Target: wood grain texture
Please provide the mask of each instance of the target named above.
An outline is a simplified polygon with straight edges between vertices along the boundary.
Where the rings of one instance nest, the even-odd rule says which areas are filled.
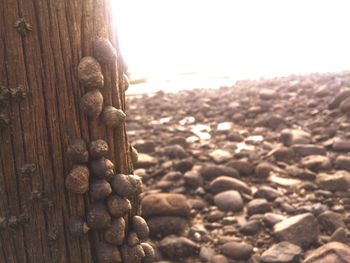
[[[36,263],[43,262],[95,262],[95,247],[101,235],[92,233],[82,238],[74,238],[68,233],[67,222],[72,215],[84,215],[90,202],[87,195],[81,196],[69,193],[65,190],[64,181],[71,167],[64,155],[71,139],[80,137],[88,141],[100,138],[106,140],[112,149],[108,158],[115,163],[117,172],[130,173],[132,169],[128,152],[129,149],[124,126],[114,130],[108,129],[99,121],[89,121],[79,110],[79,99],[86,92],[77,79],[77,67],[81,58],[87,55],[92,55],[92,40],[98,36],[109,38],[119,53],[117,62],[102,67],[106,85],[102,91],[106,105],[111,105],[125,110],[125,102],[122,77],[124,69],[123,61],[120,55],[115,30],[112,25],[111,7],[109,0],[0,0],[0,86],[13,89],[22,85],[27,93],[27,97],[21,101],[9,100],[9,104],[1,108],[0,113],[8,115],[10,119],[9,127],[0,128],[0,217],[18,220],[0,232],[0,262]],[[22,18],[31,25],[31,30],[27,30],[25,35],[20,33],[14,24]],[[35,170],[29,177],[22,173],[27,164],[35,164]],[[134,198],[134,213],[139,209],[139,199]]]

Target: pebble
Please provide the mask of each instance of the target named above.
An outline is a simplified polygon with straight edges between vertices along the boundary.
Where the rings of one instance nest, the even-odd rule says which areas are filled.
[[[266,213],[265,215],[264,213],[263,222],[264,222],[266,226],[271,228],[276,224],[280,222],[285,220],[287,218],[284,215],[271,213]]]
[[[217,149],[213,151],[208,155],[217,163],[222,163],[231,159],[232,159],[233,155],[228,151],[221,149]]]
[[[346,227],[344,223],[343,216],[340,214],[330,211],[326,211],[322,213],[317,218],[323,230],[331,234],[336,230],[339,228],[344,228]]]
[[[153,153],[155,150],[156,144],[151,140],[136,140],[133,145],[137,150],[140,153]]]
[[[329,104],[329,109],[333,109],[338,108],[342,101],[343,101],[348,97],[350,96],[350,89],[345,89],[347,90],[344,90],[338,93],[332,100]]]
[[[264,252],[261,256],[261,262],[264,263],[294,263],[299,261],[299,258],[302,252],[302,249],[298,246],[286,241],[284,241],[274,245]]]
[[[276,99],[278,95],[274,90],[268,89],[264,89],[259,91],[259,95],[260,99],[265,100],[269,100]]]
[[[210,262],[211,263],[229,263],[229,262],[225,256],[221,255],[215,255]]]
[[[180,145],[176,144],[172,145],[171,145],[164,147],[163,151],[165,155],[172,159],[183,159],[187,157],[188,155],[184,148]]]
[[[254,193],[254,197],[257,198],[261,198],[265,199],[269,201],[273,201],[274,200],[278,197],[281,196],[281,193],[277,190],[269,186],[262,186]]]
[[[232,168],[222,165],[206,165],[208,166],[204,166],[200,171],[200,172],[202,176],[205,180],[211,180],[217,178],[218,176],[222,176],[235,177],[233,178],[239,177],[239,175],[238,171]]]
[[[267,162],[262,162],[257,165],[255,169],[255,175],[259,178],[264,178],[268,177],[273,170],[274,170],[274,166],[271,164]]]
[[[148,195],[144,197],[141,204],[143,212],[143,217],[156,216],[181,216],[186,217],[190,215],[190,207],[187,201],[185,196],[180,194],[164,193],[160,193],[158,194],[154,194]]]
[[[292,148],[280,146],[274,149],[270,152],[274,157],[277,161],[284,162],[289,162],[293,161],[295,157],[295,153],[292,149]]]
[[[150,235],[158,238],[167,236],[173,234],[180,234],[188,227],[188,223],[187,220],[182,217],[170,216],[155,216],[147,219],[147,223],[149,227],[150,231]]]
[[[333,141],[332,146],[332,150],[339,152],[349,152],[350,150],[350,140],[348,140],[341,138],[334,138]]]
[[[215,194],[229,190],[235,190],[243,193],[250,194],[251,194],[251,190],[249,186],[244,182],[238,179],[233,178],[225,176],[220,176],[212,181],[210,184],[210,189],[213,194]]]
[[[254,199],[247,204],[247,212],[249,216],[256,214],[263,214],[271,211],[271,206],[266,199],[258,198],[256,199]]]
[[[350,247],[342,243],[336,242],[330,242],[320,247],[315,250],[308,256],[306,258],[303,263],[345,263],[350,262]]]
[[[166,237],[160,241],[158,247],[163,256],[168,259],[176,260],[188,258],[188,257],[198,255],[200,250],[200,248],[197,244],[190,240],[184,237],[178,237],[168,236],[170,237]]]
[[[340,155],[335,159],[334,164],[335,168],[339,170],[343,170],[350,171],[350,156]]]
[[[246,260],[250,258],[253,253],[253,247],[250,245],[245,243],[241,243],[233,241],[229,242],[228,242],[223,245],[222,245],[220,249],[223,254],[228,257],[235,260]]]
[[[147,154],[143,153],[139,153],[138,155],[138,159],[136,164],[135,165],[136,168],[148,168],[157,164],[157,159]]]
[[[283,241],[287,241],[302,247],[306,247],[317,241],[319,230],[317,219],[310,213],[306,213],[294,216],[293,216],[278,223],[274,225],[273,231],[278,240]]]
[[[253,175],[254,171],[254,167],[251,163],[246,160],[233,160],[226,163],[226,166],[230,167],[238,171],[240,176],[248,176]]]
[[[186,139],[187,138],[181,137],[174,137],[176,138],[172,138],[168,143],[168,145],[179,145],[183,147],[184,149],[188,148],[189,144]]]
[[[341,227],[334,231],[329,240],[329,242],[338,242],[348,244],[350,242],[349,235],[350,234],[348,229]]]
[[[349,113],[350,111],[350,98],[347,98],[341,102],[339,106],[340,110],[344,113]]]
[[[327,156],[319,155],[311,155],[303,158],[301,161],[302,166],[316,172],[322,171],[326,171],[331,169],[332,167],[331,160]]]
[[[234,190],[228,190],[230,191],[225,191],[218,194],[214,196],[214,202],[215,204],[220,210],[225,211],[229,211],[238,212],[243,210],[243,200],[239,192],[238,192]]]
[[[282,117],[279,115],[269,115],[267,116],[256,123],[257,126],[263,126],[272,130],[280,130],[286,127],[286,120]]]
[[[324,147],[322,146],[310,144],[296,144],[291,147],[295,154],[301,157],[309,156],[310,155],[326,155],[326,151]]]
[[[262,229],[263,226],[260,220],[251,220],[246,223],[247,224],[242,225],[240,229],[239,228],[240,233],[244,234],[245,235],[255,235],[259,233]]]
[[[200,257],[201,262],[203,262],[208,263],[212,261],[212,259],[215,255],[215,250],[209,247],[206,247],[204,246],[200,248],[199,259]]]
[[[179,172],[184,173],[191,170],[194,164],[193,163],[191,160],[186,160],[187,159],[183,160],[180,160],[174,163],[173,165],[173,169],[176,171],[181,171]]]
[[[287,167],[286,170],[289,176],[298,178],[303,180],[307,180],[314,181],[316,178],[316,173],[309,170],[310,169],[305,169],[297,167],[292,165]]]
[[[285,129],[281,131],[281,135],[280,138],[282,142],[285,146],[289,146],[297,144],[310,144],[312,140],[311,139],[311,134],[305,131],[297,129]]]
[[[316,183],[317,183],[320,188],[329,191],[345,191],[349,189],[350,185],[350,173],[345,171],[337,171],[336,173],[332,174],[321,173],[317,175]]]
[[[185,184],[189,187],[193,189],[195,189],[203,185],[204,181],[201,175],[198,171],[189,171],[184,174],[184,178]]]

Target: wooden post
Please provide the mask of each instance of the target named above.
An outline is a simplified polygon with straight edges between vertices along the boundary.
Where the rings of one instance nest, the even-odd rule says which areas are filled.
[[[81,138],[88,142],[98,139],[106,140],[109,145],[108,159],[112,160],[115,165],[116,173],[128,174],[132,172],[131,158],[124,125],[115,129],[106,127],[100,119],[90,120],[80,111],[79,102],[86,91],[85,87],[79,83],[77,72],[79,61],[85,56],[93,56],[92,41],[98,37],[108,38],[117,50],[117,59],[114,63],[101,64],[104,78],[104,87],[101,91],[104,98],[104,105],[111,105],[124,111],[125,103],[123,77],[124,67],[117,42],[116,31],[113,27],[110,0],[0,0],[0,165],[0,262],[8,263],[43,262],[96,262],[96,245],[104,236],[100,233],[92,231],[80,238],[73,237],[68,231],[68,221],[73,216],[79,215],[86,216],[87,210],[91,201],[87,194],[79,195],[67,191],[64,180],[72,167],[65,154],[72,139]],[[132,215],[139,212],[139,197],[132,198]]]

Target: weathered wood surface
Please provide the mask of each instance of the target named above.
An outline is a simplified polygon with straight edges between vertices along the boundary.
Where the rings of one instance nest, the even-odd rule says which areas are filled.
[[[1,112],[8,115],[10,119],[9,126],[0,129],[0,217],[15,220],[0,233],[0,262],[36,263],[43,262],[94,262],[95,253],[94,248],[99,236],[93,233],[83,238],[72,238],[68,231],[67,220],[73,215],[84,215],[89,202],[87,195],[81,196],[68,193],[64,186],[64,180],[71,167],[64,155],[71,138],[81,137],[88,141],[99,138],[107,140],[111,149],[109,157],[115,163],[117,172],[129,173],[131,168],[127,155],[127,143],[125,127],[114,130],[105,128],[100,121],[90,121],[79,111],[79,100],[85,91],[77,79],[77,66],[83,56],[92,55],[91,41],[97,36],[108,37],[117,48],[115,31],[112,24],[111,9],[109,0],[0,0],[0,85],[12,89],[23,85],[28,97],[20,101],[11,100],[8,106],[2,108]],[[122,84],[123,65],[120,55],[117,62],[102,68],[105,79],[105,87],[102,91],[106,105],[124,108],[124,94]],[[36,168],[32,174],[22,173],[26,164],[33,164]],[[32,28],[23,29],[24,21],[18,28],[14,26],[22,17]]]

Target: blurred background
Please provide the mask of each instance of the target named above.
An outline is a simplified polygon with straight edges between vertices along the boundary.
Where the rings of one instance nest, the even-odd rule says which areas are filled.
[[[350,69],[350,36],[349,32],[350,18],[348,14],[350,7],[350,0],[246,0],[242,1],[228,0],[208,0],[204,1],[190,0],[127,0],[114,0],[114,9],[122,53],[128,65],[132,80],[147,80],[147,82],[131,86],[128,93],[152,92],[157,90],[172,91],[195,88],[213,88],[221,86],[231,86],[238,80],[245,79],[268,78],[293,74],[302,74],[316,72],[335,72]]]

